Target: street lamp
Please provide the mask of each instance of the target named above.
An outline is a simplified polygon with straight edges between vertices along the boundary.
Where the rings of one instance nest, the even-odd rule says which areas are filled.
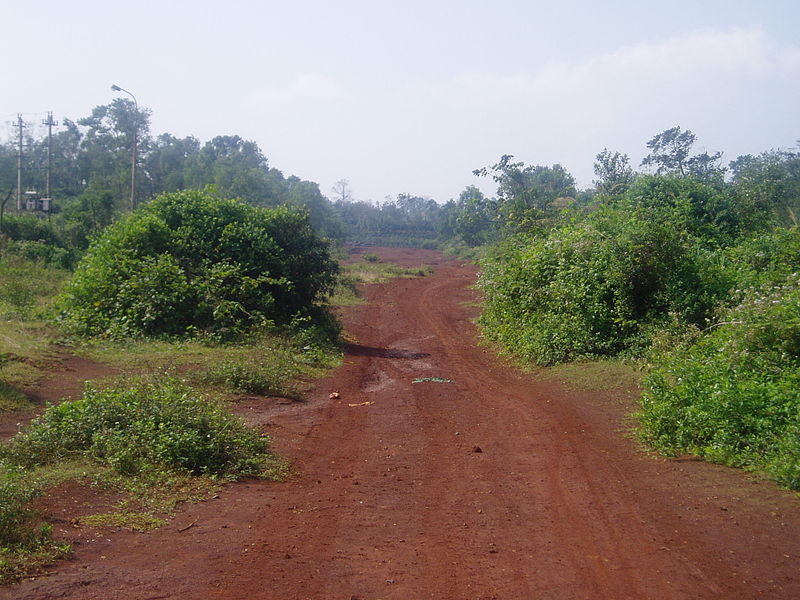
[[[131,165],[131,186],[130,207],[132,211],[136,208],[135,197],[136,162],[137,153],[138,111],[138,103],[134,94],[127,90],[122,88],[115,84],[112,84],[111,89],[116,92],[123,92],[131,96],[134,102],[136,113],[135,111],[133,122],[134,127],[133,132],[132,160]]]

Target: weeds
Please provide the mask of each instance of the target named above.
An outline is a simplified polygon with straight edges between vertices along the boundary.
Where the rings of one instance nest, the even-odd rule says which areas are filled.
[[[49,525],[39,523],[36,515],[30,505],[31,500],[42,493],[41,488],[24,484],[13,468],[0,464],[0,584],[12,581],[24,574],[50,563],[57,558],[66,554],[69,550],[68,546],[52,541],[51,534],[52,529]]]
[[[14,463],[26,466],[45,464],[82,454],[108,465],[119,473],[134,474],[154,470],[175,470],[188,473],[222,476],[259,475],[269,441],[225,411],[220,404],[203,397],[173,378],[165,378],[121,384],[102,390],[89,388],[80,400],[51,406],[24,431],[15,437],[7,451],[9,457]]]

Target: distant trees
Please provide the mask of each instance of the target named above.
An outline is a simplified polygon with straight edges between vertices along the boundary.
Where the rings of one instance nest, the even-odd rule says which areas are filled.
[[[628,189],[634,178],[634,173],[632,168],[629,163],[629,158],[627,154],[622,154],[618,152],[612,152],[606,148],[596,156],[594,167],[594,172],[597,179],[593,181],[596,191],[601,194],[610,195],[614,195],[623,193]]]
[[[503,155],[496,164],[473,171],[476,176],[490,176],[497,184],[497,212],[505,227],[528,228],[533,226],[557,212],[555,204],[558,199],[573,199],[576,195],[575,179],[559,164],[555,164],[551,167],[539,165],[526,165],[522,162],[513,162],[513,155]]]
[[[720,166],[722,152],[717,152],[711,155],[706,152],[692,156],[691,152],[697,138],[695,134],[689,130],[684,130],[677,126],[659,133],[646,143],[651,153],[643,159],[641,164],[654,169],[656,173],[661,175],[668,174],[682,176],[692,176],[708,182],[721,182],[725,169]]]
[[[136,195],[141,204],[158,195],[188,189],[202,189],[212,184],[222,196],[241,198],[255,206],[273,207],[284,204],[308,209],[311,222],[318,232],[340,240],[345,234],[343,223],[316,183],[285,176],[278,170],[270,167],[266,157],[256,143],[236,135],[218,136],[204,143],[191,136],[182,138],[166,133],[153,137],[150,133],[150,110],[137,108],[131,100],[117,98],[107,105],[94,107],[89,116],[77,120],[63,119],[61,127],[53,133],[51,190],[55,203],[55,214],[51,214],[56,244],[79,253],[87,247],[90,239],[130,209],[131,145],[135,129],[138,140]],[[47,153],[47,140],[29,137],[25,141],[22,185],[26,189],[44,191],[44,169]],[[10,142],[0,145],[0,187],[4,192],[17,187],[17,148]],[[12,233],[8,221],[5,234]]]

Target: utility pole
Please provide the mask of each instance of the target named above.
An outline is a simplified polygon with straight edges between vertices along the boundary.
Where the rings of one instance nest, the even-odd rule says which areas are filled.
[[[18,212],[22,211],[22,192],[21,194],[23,149],[23,131],[25,126],[21,114],[18,113],[16,126],[18,129],[18,150],[17,173],[17,180],[16,203]]]
[[[51,170],[52,162],[51,164],[52,148],[52,126],[58,126],[58,122],[54,122],[52,113],[50,110],[46,120],[42,121],[42,124],[48,127],[47,161],[46,170],[46,185],[45,198],[51,199]]]
[[[135,193],[136,173],[137,144],[138,124],[139,113],[137,100],[132,92],[113,84],[110,88],[114,91],[127,93],[133,99],[134,105],[133,125],[132,146],[131,177],[131,183],[130,208],[132,212],[136,207]]]

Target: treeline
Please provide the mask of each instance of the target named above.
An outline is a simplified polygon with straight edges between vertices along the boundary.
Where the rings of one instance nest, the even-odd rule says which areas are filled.
[[[542,168],[514,164],[507,156],[488,171],[499,184],[497,199],[487,202],[490,226],[481,232],[502,230],[499,239],[485,252],[481,281],[486,303],[480,321],[487,337],[522,360],[544,365],[596,357],[630,357],[645,360],[647,371],[640,417],[646,442],[666,453],[692,453],[726,464],[756,468],[789,487],[800,490],[800,230],[796,227],[800,206],[800,154],[792,151],[772,151],[740,157],[723,167],[720,154],[694,153],[695,135],[676,127],[655,136],[648,144],[650,152],[642,164],[650,173],[635,172],[626,155],[604,150],[597,156],[595,189],[584,195],[550,191],[537,177]]]
[[[32,136],[33,126],[24,127],[22,181],[17,191],[18,145],[16,138],[0,145],[0,232],[9,247],[28,257],[71,269],[93,238],[122,215],[162,194],[213,186],[218,195],[225,198],[239,198],[252,205],[270,208],[287,205],[305,209],[317,234],[339,242],[431,247],[454,234],[450,206],[444,208],[428,197],[404,193],[377,203],[353,200],[346,181],[339,182],[326,198],[317,183],[286,175],[270,165],[268,159],[256,143],[235,135],[218,136],[204,143],[192,136],[180,138],[168,133],[153,135],[150,130],[150,110],[140,109],[129,99],[116,99],[109,104],[95,107],[89,116],[75,120],[63,119],[52,135]],[[33,201],[49,194],[53,202],[47,211],[27,209],[28,191],[34,192]],[[132,190],[132,156],[135,138],[136,144],[136,171]],[[16,211],[17,192],[22,196],[23,211]]]
[[[221,197],[240,198],[255,206],[272,207],[286,204],[306,209],[315,228],[322,235],[341,239],[344,225],[333,213],[332,204],[321,193],[317,184],[294,176],[285,177],[281,171],[271,167],[258,145],[237,135],[219,136],[204,143],[193,137],[178,138],[168,133],[152,136],[150,132],[150,112],[138,109],[130,100],[116,99],[111,104],[95,107],[90,116],[74,121],[66,118],[50,138],[26,136],[23,146],[22,195],[31,190],[44,197],[49,163],[50,196],[53,200],[51,213],[23,211],[20,215],[10,215],[16,203],[17,161],[18,147],[14,141],[0,145],[1,232],[24,253],[69,267],[88,245],[89,240],[136,205],[140,205],[161,194],[213,186]],[[135,192],[131,198],[131,163],[134,135],[137,149]]]

